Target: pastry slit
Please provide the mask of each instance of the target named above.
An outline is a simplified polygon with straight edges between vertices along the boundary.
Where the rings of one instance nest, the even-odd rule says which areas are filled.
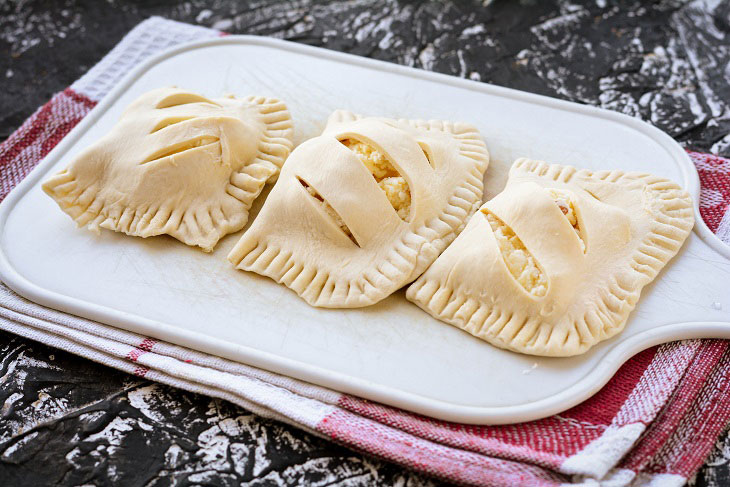
[[[175,117],[169,117],[162,120],[154,127],[150,134],[154,133],[167,127],[173,125],[196,118],[192,116],[177,116]]]
[[[148,158],[141,162],[141,164],[145,164],[155,162],[170,156],[178,154],[197,148],[219,143],[219,138],[211,136],[200,136],[170,146],[161,151],[152,154]]]
[[[598,201],[601,201],[601,199],[593,192],[589,189],[588,188],[584,188],[585,191],[592,197]]]
[[[569,192],[556,189],[549,189],[548,193],[554,201],[568,222],[572,227],[579,241],[582,250],[585,255],[587,248],[586,242],[583,236],[583,232],[580,217],[580,213],[574,202],[574,198]]]
[[[339,141],[353,152],[356,156],[370,172],[380,188],[385,194],[394,210],[403,221],[408,221],[411,203],[411,192],[408,183],[387,157],[379,151],[370,145],[357,139],[348,138]],[[431,161],[424,150],[427,160]]]
[[[528,294],[537,297],[542,297],[547,293],[548,283],[546,276],[538,262],[525,246],[513,230],[492,213],[487,210],[482,210],[491,228],[498,245],[502,258],[511,275]]]
[[[162,99],[156,104],[155,108],[161,109],[179,106],[182,105],[200,103],[208,104],[220,107],[219,104],[203,96],[192,93],[175,93]]]
[[[322,207],[327,214],[350,240],[357,246],[361,247],[347,225],[341,217],[331,205],[312,187],[305,181],[301,177],[297,176],[298,181],[311,197],[313,197]]]
[[[436,168],[434,164],[433,159],[430,154],[430,148],[425,144],[421,142],[418,143],[418,144],[423,152],[424,156],[429,164],[432,168]]]

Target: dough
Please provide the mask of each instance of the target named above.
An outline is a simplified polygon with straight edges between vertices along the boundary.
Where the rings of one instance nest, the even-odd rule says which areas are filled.
[[[42,187],[76,223],[97,232],[103,228],[141,237],[168,234],[187,244],[210,252],[222,236],[240,230],[247,222],[249,209],[267,181],[274,180],[291,150],[293,131],[290,117],[285,104],[276,99],[252,96],[241,99],[230,97],[211,99],[176,88],[162,88],[143,94],[130,105],[110,132],[76,157],[67,168],[45,182]]]
[[[621,332],[643,289],[677,252],[693,227],[694,220],[692,202],[688,194],[673,182],[652,175],[617,171],[589,171],[522,158],[514,163],[505,189],[477,212],[457,239],[407,291],[407,298],[432,315],[498,347],[528,354],[550,356],[569,356],[583,353],[595,344]]]
[[[323,134],[304,143],[294,150],[258,216],[229,255],[229,260],[240,269],[265,275],[289,287],[313,306],[336,308],[362,307],[376,303],[411,281],[425,270],[462,229],[468,218],[480,205],[483,187],[482,178],[488,163],[488,152],[476,128],[466,124],[437,121],[400,120],[361,117],[345,111],[337,111],[329,119]]]

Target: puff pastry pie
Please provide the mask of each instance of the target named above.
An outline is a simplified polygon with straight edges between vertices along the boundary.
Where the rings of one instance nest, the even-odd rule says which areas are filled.
[[[583,353],[595,344],[621,332],[643,289],[677,252],[690,232],[694,222],[692,203],[687,193],[674,183],[651,175],[618,171],[591,172],[572,167],[522,159],[513,164],[505,190],[481,207],[456,240],[407,291],[407,298],[432,315],[496,346],[523,353],[548,356],[569,356]]]
[[[265,275],[291,288],[311,305],[336,308],[362,307],[378,302],[417,277],[455,237],[480,204],[483,187],[482,177],[488,163],[488,152],[476,128],[462,123],[364,118],[345,111],[337,111],[329,119],[323,134],[307,141],[293,151],[260,213],[228,256],[237,268]]]
[[[97,232],[103,228],[141,237],[168,234],[189,245],[211,251],[222,236],[241,229],[246,223],[250,206],[268,180],[274,179],[292,147],[292,123],[286,107],[280,100],[254,96],[238,99],[231,97],[211,99],[176,88],[163,88],[145,93],[132,103],[109,133],[76,157],[68,167],[44,183],[43,188],[76,223]]]

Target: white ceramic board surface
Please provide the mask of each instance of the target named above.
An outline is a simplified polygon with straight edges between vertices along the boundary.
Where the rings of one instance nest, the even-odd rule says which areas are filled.
[[[653,344],[689,337],[730,337],[730,251],[700,222],[684,247],[653,284],[646,288],[623,333],[578,357],[559,359],[531,357],[500,350],[430,316],[405,300],[403,290],[371,308],[351,310],[324,310],[310,307],[287,288],[263,277],[234,270],[225,257],[241,233],[226,237],[210,255],[166,237],[139,239],[103,230],[101,236],[79,228],[40,190],[40,181],[65,167],[77,153],[109,130],[125,108],[139,94],[161,86],[176,85],[214,97],[224,93],[272,95],[286,100],[295,123],[296,144],[318,133],[332,110],[343,108],[367,115],[467,121],[480,128],[491,153],[491,165],[486,174],[487,198],[501,191],[510,162],[523,156],[595,169],[613,168],[651,172],[685,185],[697,202],[700,190],[696,171],[684,151],[666,135],[644,123],[619,114],[511,90],[275,40],[249,37],[230,37],[187,45],[156,57],[129,74],[0,206],[0,276],[13,290],[41,304],[168,341],[442,419],[472,423],[508,423],[544,417],[575,405],[597,391],[629,356]]]

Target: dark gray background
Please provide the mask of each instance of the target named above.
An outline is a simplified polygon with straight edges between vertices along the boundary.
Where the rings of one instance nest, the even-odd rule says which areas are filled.
[[[349,1],[345,2],[203,1],[0,1],[0,140],[6,138],[39,106],[83,74],[119,41],[136,23],[153,14],[239,33],[273,36],[617,110],[653,123],[690,148],[730,155],[730,67],[730,3],[713,1],[608,2],[530,1],[465,2]],[[390,464],[363,456],[297,430],[259,418],[231,404],[141,380],[0,331],[0,485],[240,485],[314,484],[319,485],[429,485],[433,481]],[[700,486],[730,485],[730,440],[724,435],[694,484]]]

